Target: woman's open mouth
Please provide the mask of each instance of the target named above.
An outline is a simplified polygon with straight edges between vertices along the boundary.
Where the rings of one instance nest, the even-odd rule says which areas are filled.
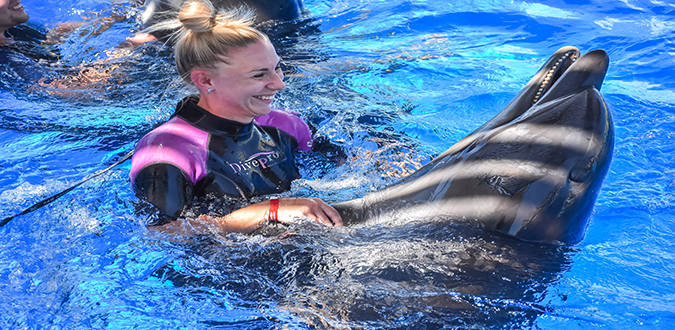
[[[25,8],[21,5],[20,1],[19,1],[12,5],[10,5],[9,4],[8,9],[15,11],[23,11],[24,9]]]
[[[264,101],[270,101],[274,99],[274,95],[268,96],[258,95],[253,97],[260,99]]]

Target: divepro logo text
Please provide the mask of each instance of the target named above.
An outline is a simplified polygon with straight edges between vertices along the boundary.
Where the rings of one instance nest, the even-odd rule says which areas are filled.
[[[238,163],[230,163],[228,164],[236,174],[242,171],[246,171],[252,168],[258,167],[262,169],[266,169],[274,166],[286,160],[286,155],[277,151],[272,151],[270,152],[263,152],[257,153],[253,155],[246,160]]]

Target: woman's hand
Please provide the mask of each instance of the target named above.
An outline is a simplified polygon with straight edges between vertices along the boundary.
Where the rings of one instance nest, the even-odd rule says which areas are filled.
[[[292,223],[297,217],[304,217],[319,223],[329,226],[344,226],[339,212],[319,198],[280,198],[277,210],[277,221],[288,224]],[[251,232],[262,226],[269,220],[270,201],[263,201],[265,202],[256,203],[235,211],[223,217],[214,217],[207,215],[202,215],[197,218],[197,221],[191,221],[193,227],[198,227],[209,223],[218,225],[221,232]]]
[[[344,226],[339,212],[319,198],[283,198],[279,200],[279,205],[277,213],[277,218],[279,222],[286,223],[292,223],[296,218],[301,217],[308,218],[316,222],[329,226]],[[264,203],[269,203],[269,201]]]

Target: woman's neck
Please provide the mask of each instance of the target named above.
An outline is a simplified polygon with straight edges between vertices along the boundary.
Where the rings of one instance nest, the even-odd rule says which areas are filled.
[[[254,117],[237,116],[230,113],[226,113],[222,111],[217,111],[220,109],[217,104],[212,103],[214,102],[209,102],[208,98],[203,95],[200,95],[199,103],[198,101],[197,105],[210,113],[218,117],[238,122],[243,124],[247,124],[253,121]]]

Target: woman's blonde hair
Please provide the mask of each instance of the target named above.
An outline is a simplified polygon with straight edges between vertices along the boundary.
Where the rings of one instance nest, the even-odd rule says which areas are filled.
[[[252,9],[245,7],[236,7],[231,9],[217,11],[208,0],[189,0],[182,5],[176,19],[157,24],[149,29],[149,31],[180,28],[173,37],[177,40],[174,47],[175,59],[178,72],[187,83],[193,84],[190,78],[192,71],[197,68],[214,68],[218,62],[224,62],[230,49],[238,47],[244,47],[259,41],[269,40],[267,36],[252,26],[255,18],[255,13]]]

